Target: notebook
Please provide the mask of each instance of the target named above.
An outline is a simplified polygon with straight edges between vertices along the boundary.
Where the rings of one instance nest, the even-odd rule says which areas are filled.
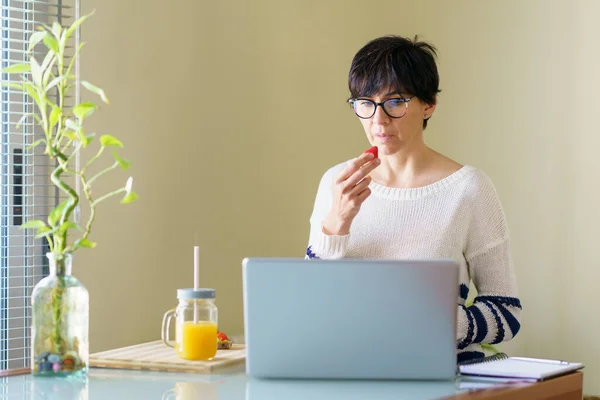
[[[459,370],[462,375],[498,378],[506,378],[528,380],[542,380],[562,375],[583,368],[583,364],[564,361],[535,358],[515,357],[508,357],[504,352],[499,354],[459,365]]]

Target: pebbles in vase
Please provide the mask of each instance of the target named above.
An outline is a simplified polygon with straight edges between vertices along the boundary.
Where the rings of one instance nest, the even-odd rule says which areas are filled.
[[[68,374],[84,367],[75,351],[68,351],[63,355],[46,352],[39,356],[35,364],[35,369],[36,371],[46,375],[57,374]]]

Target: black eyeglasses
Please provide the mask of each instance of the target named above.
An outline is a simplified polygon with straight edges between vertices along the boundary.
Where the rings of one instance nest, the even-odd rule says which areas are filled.
[[[364,119],[369,119],[374,115],[378,106],[381,106],[387,115],[392,118],[401,118],[407,113],[408,107],[408,103],[416,96],[412,96],[409,98],[391,98],[379,103],[373,101],[368,99],[363,99],[361,98],[348,100],[353,110],[358,117]]]

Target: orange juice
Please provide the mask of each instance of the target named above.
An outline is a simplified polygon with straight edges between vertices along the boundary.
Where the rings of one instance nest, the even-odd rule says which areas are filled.
[[[181,336],[177,335],[181,338],[181,343],[177,343],[176,349],[180,358],[191,360],[208,360],[213,358],[217,351],[217,325],[211,322],[201,322],[185,321],[182,326],[182,332]]]

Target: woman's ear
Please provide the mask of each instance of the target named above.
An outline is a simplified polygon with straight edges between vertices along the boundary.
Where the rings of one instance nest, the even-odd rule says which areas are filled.
[[[430,118],[434,111],[436,107],[436,102],[432,103],[434,104],[428,104],[426,103],[424,108],[423,109],[423,114],[424,112],[423,118],[426,120]]]

